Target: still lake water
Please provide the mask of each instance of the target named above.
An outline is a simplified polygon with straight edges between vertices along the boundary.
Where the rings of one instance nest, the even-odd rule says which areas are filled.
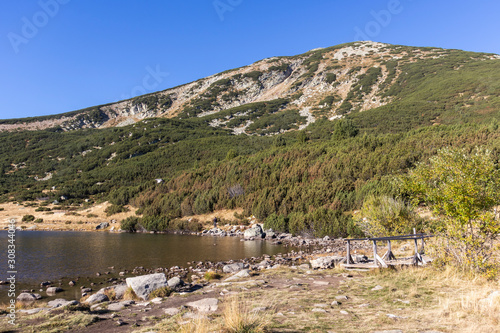
[[[233,259],[240,259],[288,252],[293,249],[261,241],[248,241],[242,242],[239,237],[223,237],[159,234],[140,234],[93,232],[20,231],[16,231],[16,241],[17,281],[23,284],[32,285],[37,285],[43,281],[49,280],[53,281],[62,278],[71,278],[96,276],[96,272],[110,271],[109,267],[114,266],[114,272],[141,266],[145,268],[169,268],[173,266],[182,266],[187,267],[187,261],[223,261]],[[0,280],[5,280],[7,276],[7,250],[8,240],[6,231],[0,231]]]

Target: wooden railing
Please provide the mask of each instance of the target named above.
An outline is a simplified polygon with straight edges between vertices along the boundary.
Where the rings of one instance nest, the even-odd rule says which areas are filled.
[[[434,237],[435,236],[422,233],[418,234],[414,233],[414,234],[396,236],[382,237],[370,238],[348,239],[344,239],[347,243],[347,252],[345,262],[347,265],[354,264],[354,262],[351,256],[351,242],[356,241],[373,241],[373,261],[378,265],[387,268],[388,266],[386,261],[397,260],[397,259],[392,251],[392,246],[391,241],[414,240],[415,247],[415,251],[412,262],[414,265],[418,265],[418,263],[427,264],[422,256],[424,253],[425,247],[424,238]],[[378,255],[377,248],[377,242],[387,242],[388,251],[381,257]],[[418,249],[418,240],[421,240],[421,250]]]

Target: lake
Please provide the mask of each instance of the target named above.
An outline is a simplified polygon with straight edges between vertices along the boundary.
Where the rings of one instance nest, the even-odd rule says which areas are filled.
[[[54,280],[65,277],[90,276],[95,276],[96,272],[110,271],[109,267],[114,266],[116,271],[142,266],[148,268],[179,266],[185,266],[188,261],[221,261],[233,259],[240,259],[267,254],[271,255],[288,252],[288,248],[263,241],[247,241],[243,242],[237,237],[222,237],[162,234],[139,234],[96,232],[17,231],[16,236],[16,249],[18,281],[26,283],[39,283],[46,280]],[[2,248],[2,259],[0,263],[0,279],[4,281],[7,270],[7,232],[0,232],[0,248]]]
[[[110,267],[114,266],[114,273],[139,266],[150,268],[181,266],[187,267],[187,262],[196,261],[222,261],[260,256],[264,254],[272,255],[291,251],[293,249],[263,241],[241,241],[239,237],[222,237],[163,234],[141,234],[93,232],[21,231],[16,231],[16,258],[18,289],[29,287],[36,290],[41,282],[49,280],[54,282],[62,278],[95,277],[97,272],[110,271]],[[0,231],[0,238],[1,259],[0,264],[0,280],[7,280],[7,250],[8,240],[6,231]],[[4,295],[8,286],[0,286]]]

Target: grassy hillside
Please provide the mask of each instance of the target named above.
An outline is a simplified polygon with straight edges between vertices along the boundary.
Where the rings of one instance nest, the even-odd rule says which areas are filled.
[[[437,50],[428,56],[414,57],[429,51],[421,48],[392,47],[388,51],[398,59],[379,59],[384,67],[356,66],[366,58],[353,56],[350,60],[352,74],[361,71],[344,97],[327,93],[310,106],[316,121],[303,130],[297,128],[307,123],[296,103],[307,90],[299,88],[319,75],[333,86],[346,71],[334,76],[334,65],[325,66],[322,61],[333,49],[324,49],[301,55],[305,71],[294,83],[296,92],[288,97],[262,102],[249,103],[213,113],[208,112],[224,96],[231,98],[231,81],[216,82],[205,96],[197,99],[174,119],[152,118],[124,127],[70,131],[57,130],[0,132],[0,193],[3,201],[54,200],[65,196],[65,205],[81,205],[86,198],[95,201],[109,200],[116,205],[134,204],[145,217],[150,230],[160,230],[176,219],[220,209],[244,208],[244,215],[254,215],[261,220],[271,219],[279,228],[296,233],[342,236],[360,233],[352,224],[349,212],[359,208],[368,194],[397,194],[391,183],[392,175],[403,173],[434,154],[441,147],[452,145],[461,147],[488,146],[496,152],[500,142],[499,118],[500,102],[500,60],[490,59],[488,55],[452,50]],[[279,65],[284,59],[276,58],[274,72],[286,71],[288,66]],[[245,78],[256,82],[262,79],[263,73],[252,72]],[[386,102],[377,107],[363,109],[370,99]],[[235,135],[234,129],[244,125],[246,134]]]

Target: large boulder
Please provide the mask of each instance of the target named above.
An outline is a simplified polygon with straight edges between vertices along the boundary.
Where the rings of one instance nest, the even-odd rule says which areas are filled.
[[[234,264],[230,264],[223,266],[223,272],[226,273],[234,273],[239,271],[243,269],[244,268],[244,264],[242,263],[232,263]]]
[[[244,238],[248,239],[249,238],[262,238],[264,235],[263,231],[260,225],[256,224],[255,226],[249,229],[245,230],[244,234]]]
[[[314,269],[324,269],[331,268],[335,267],[335,264],[339,262],[343,259],[342,257],[332,256],[327,256],[325,257],[320,257],[310,260],[311,267]]]
[[[100,223],[97,227],[96,225],[96,230],[103,230],[109,227],[109,223],[107,222],[104,222]]]
[[[157,274],[152,274],[134,277],[128,278],[126,280],[127,286],[131,288],[140,299],[147,300],[149,297],[150,293],[158,289],[163,288],[168,286],[166,277],[164,273],[155,273]]]
[[[21,302],[30,302],[41,299],[42,298],[41,295],[32,293],[22,293],[17,296],[17,300]]]

